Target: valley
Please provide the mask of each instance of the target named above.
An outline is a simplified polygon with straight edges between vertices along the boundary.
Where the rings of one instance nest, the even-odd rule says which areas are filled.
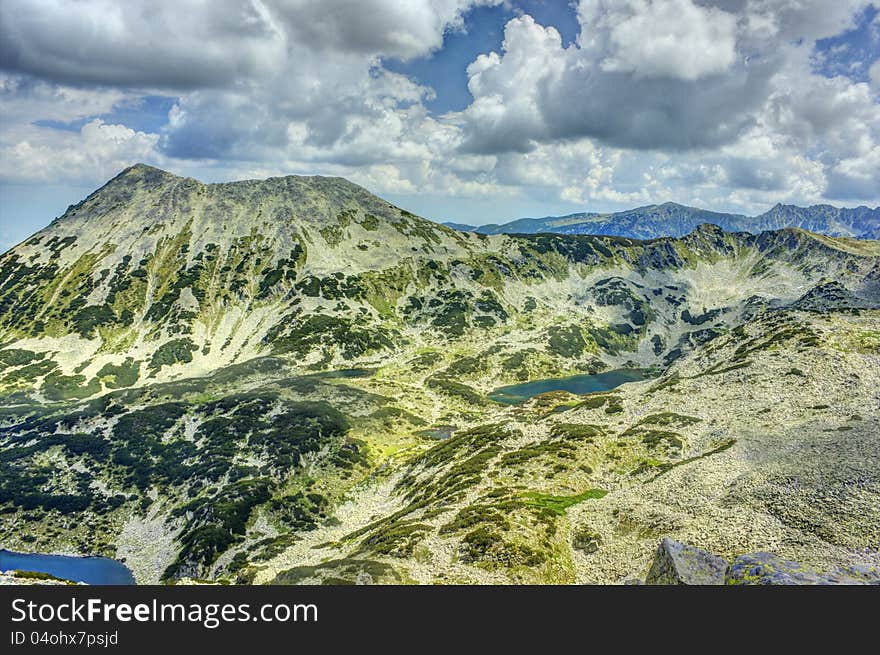
[[[139,583],[203,581],[240,583],[619,583],[644,577],[659,538],[669,536],[727,556],[763,548],[814,566],[877,564],[880,515],[880,241],[824,236],[796,229],[734,234],[704,223],[683,237],[637,240],[613,236],[465,234],[417,217],[340,178],[292,177],[208,185],[139,164],[126,170],[47,227],[0,257],[0,545],[14,551],[101,555],[123,560]],[[645,374],[598,393],[549,391],[510,404],[492,398],[498,387],[636,368]]]

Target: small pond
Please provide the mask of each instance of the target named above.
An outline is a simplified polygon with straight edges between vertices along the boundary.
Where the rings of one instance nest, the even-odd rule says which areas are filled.
[[[457,428],[453,425],[435,425],[428,429],[422,430],[416,433],[419,436],[437,440],[442,440],[449,439]]]
[[[536,395],[554,391],[565,391],[579,395],[610,390],[628,382],[639,381],[649,378],[648,371],[641,369],[618,369],[597,374],[588,374],[566,377],[541,379],[514,385],[500,387],[492,391],[488,396],[492,400],[506,404],[515,404],[523,402]]]

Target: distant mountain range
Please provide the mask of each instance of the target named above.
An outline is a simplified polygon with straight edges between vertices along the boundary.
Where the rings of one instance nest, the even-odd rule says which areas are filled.
[[[562,216],[551,216],[540,218],[523,218],[506,223],[477,226],[448,222],[443,224],[456,230],[490,234],[526,234],[543,233],[609,235],[640,239],[649,239],[667,236],[679,237],[689,233],[700,224],[709,223],[717,225],[726,231],[758,233],[763,231],[794,227],[827,235],[871,239],[880,239],[880,207],[839,208],[829,205],[815,205],[808,207],[778,204],[765,213],[755,216],[715,212],[669,202],[658,205],[651,205],[614,213],[579,213]]]

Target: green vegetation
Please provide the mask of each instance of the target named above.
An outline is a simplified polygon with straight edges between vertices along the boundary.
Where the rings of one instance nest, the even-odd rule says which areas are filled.
[[[737,439],[729,439],[721,442],[717,445],[709,450],[696,456],[674,462],[661,462],[654,460],[648,460],[631,473],[635,475],[651,470],[658,471],[654,476],[645,481],[646,484],[652,482],[661,476],[673,469],[725,451],[737,443]]]
[[[96,335],[96,328],[100,326],[112,324],[117,322],[117,318],[111,306],[107,304],[85,307],[75,314],[72,319],[72,325],[74,330],[82,336],[86,338],[94,338]]]
[[[536,492],[529,492],[523,495],[526,505],[547,509],[558,515],[564,515],[567,508],[590,499],[599,499],[607,495],[607,491],[599,489],[591,489],[578,494],[567,496],[558,496]]]
[[[575,532],[572,539],[572,547],[585,553],[590,554],[597,551],[603,542],[601,535],[590,529],[584,528]]]
[[[438,293],[433,305],[437,308],[431,325],[439,328],[449,336],[459,337],[464,334],[469,322],[468,317],[473,311],[472,299],[473,293],[456,290],[454,291],[442,291]],[[430,301],[429,306],[433,306]]]
[[[131,357],[127,357],[122,364],[116,365],[108,363],[103,366],[98,372],[96,377],[103,382],[107,387],[112,389],[129,387],[135,385],[139,377],[140,363],[135,361]]]
[[[163,344],[154,352],[148,367],[151,371],[155,372],[164,366],[168,366],[179,363],[187,363],[193,360],[192,352],[199,349],[192,340],[188,338],[179,338],[167,342]]]
[[[587,348],[587,344],[579,327],[575,325],[570,325],[566,326],[551,326],[548,330],[548,350],[552,353],[564,358],[572,358],[581,356]]]
[[[273,346],[273,353],[288,353],[303,356],[320,347],[327,349],[338,348],[345,359],[354,359],[371,352],[394,348],[400,336],[385,328],[369,327],[363,317],[350,319],[320,314],[313,314],[301,320],[282,321],[266,335],[265,341]]]
[[[674,450],[680,450],[684,444],[680,434],[671,431],[651,430],[646,430],[640,433],[640,439],[649,449],[655,449],[663,445]]]
[[[68,376],[55,372],[46,376],[41,389],[44,396],[49,400],[56,401],[79,398],[85,398],[101,391],[101,386],[98,378],[93,378],[86,383],[86,377],[79,374]]]
[[[701,503],[715,503],[704,516],[742,515],[741,507],[762,507],[780,520],[758,526],[774,540],[859,553],[867,544],[852,517],[868,497],[847,492],[853,479],[870,481],[870,459],[845,460],[850,450],[863,455],[877,418],[870,403],[870,357],[879,351],[875,309],[839,310],[828,288],[817,311],[791,301],[826,275],[867,308],[878,250],[868,243],[795,234],[729,235],[704,228],[688,238],[652,240],[546,234],[521,237],[465,235],[421,220],[335,178],[293,178],[205,187],[192,180],[136,176],[136,185],[116,179],[43,233],[0,257],[0,541],[42,552],[57,548],[112,555],[131,546],[130,529],[143,521],[163,527],[174,551],[164,577],[283,583],[428,582],[502,582],[582,582],[630,575],[660,533],[695,533],[702,525]],[[579,395],[554,391],[517,404],[492,403],[483,393],[502,384],[648,365],[661,378],[610,392]],[[95,217],[121,227],[113,244],[64,235]],[[746,457],[719,456],[711,468],[694,463],[732,447],[737,429],[752,441]],[[749,483],[709,495],[716,466]],[[824,395],[814,372],[829,369],[848,394]],[[693,466],[657,490],[641,486],[683,465]],[[733,538],[717,523],[720,541]]]
[[[523,447],[504,454],[499,461],[499,465],[503,467],[511,467],[523,464],[537,458],[544,456],[566,459],[574,459],[576,450],[576,446],[570,443],[563,441],[545,441]]]
[[[439,362],[443,360],[443,355],[436,351],[428,351],[419,354],[415,357],[407,362],[407,367],[416,372],[421,372],[429,369]]]
[[[603,407],[609,402],[615,403],[619,397],[602,393],[593,393],[585,396],[583,400],[576,404],[572,409],[597,409]]]
[[[398,584],[404,582],[403,576],[391,566],[385,563],[372,560],[351,558],[333,560],[314,566],[305,566],[295,567],[281,572],[272,580],[272,584],[281,585],[315,584],[330,585],[352,585],[360,583],[364,575],[372,582],[378,584]]]
[[[388,521],[372,532],[361,543],[361,549],[377,554],[403,558],[412,556],[415,547],[427,533],[432,530],[431,526],[414,520],[407,520],[394,518]]]
[[[462,400],[473,405],[483,405],[486,401],[485,397],[468,385],[458,382],[440,374],[436,374],[426,379],[425,383],[427,388],[434,390],[444,395]]]
[[[679,414],[672,412],[661,412],[663,413],[652,414],[641,419],[635,426],[653,425],[666,426],[685,427],[699,423],[702,419],[695,417]]]
[[[601,426],[590,424],[556,423],[551,427],[550,432],[551,436],[560,438],[580,441],[585,442],[591,442],[594,437],[604,435],[606,431]]]
[[[0,364],[3,368],[27,365],[36,360],[43,358],[46,355],[42,353],[39,354],[29,350],[10,348],[11,349],[0,350]]]
[[[487,368],[487,361],[485,357],[466,357],[454,360],[445,370],[443,375],[446,377],[465,376],[485,372]]]
[[[75,584],[77,583],[44,572],[30,571],[16,569],[11,572],[14,577],[21,579],[62,582],[66,584]]]
[[[519,351],[508,357],[501,362],[502,369],[507,372],[512,372],[518,380],[524,381],[528,380],[530,376],[529,369],[529,363],[535,360],[538,352],[535,348],[528,348]]]
[[[226,487],[220,492],[208,498],[198,499],[178,508],[172,513],[173,517],[190,515],[180,539],[182,547],[175,561],[163,574],[163,578],[172,578],[198,571],[215,561],[217,557],[236,541],[236,537],[244,534],[247,521],[255,507],[267,501],[270,496],[271,481],[263,478],[238,481]]]

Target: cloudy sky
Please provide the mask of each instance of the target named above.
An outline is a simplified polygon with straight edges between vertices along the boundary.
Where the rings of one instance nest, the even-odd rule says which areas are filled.
[[[2,0],[0,8],[0,249],[5,249],[47,223],[130,163],[144,162],[210,182],[294,173],[342,175],[423,216],[478,224],[531,216],[618,209],[668,200],[719,210],[759,213],[777,202],[880,205],[880,0],[263,0]]]

